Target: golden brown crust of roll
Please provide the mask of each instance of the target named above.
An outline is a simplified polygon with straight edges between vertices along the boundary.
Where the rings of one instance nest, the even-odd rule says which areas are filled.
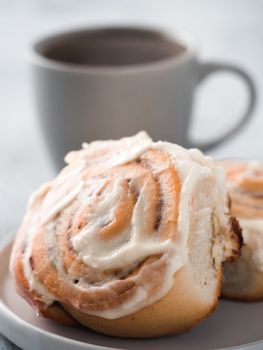
[[[94,330],[105,334],[123,337],[157,337],[165,335],[169,335],[178,333],[189,332],[195,326],[210,315],[216,309],[218,302],[218,297],[221,291],[221,285],[222,273],[218,271],[218,283],[214,293],[209,303],[205,301],[201,291],[194,280],[190,266],[185,266],[178,271],[174,277],[174,286],[167,295],[155,303],[133,314],[113,320],[104,319],[99,317],[86,315],[68,305],[64,305],[65,309],[76,319],[82,324]]]

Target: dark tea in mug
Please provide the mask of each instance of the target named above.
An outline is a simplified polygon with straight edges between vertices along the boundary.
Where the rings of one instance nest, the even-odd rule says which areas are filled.
[[[121,28],[112,28],[110,29],[97,29],[65,34],[61,35],[58,39],[47,43],[42,47],[42,55],[49,59],[65,63],[90,66],[123,66],[149,63],[158,61],[176,56],[182,54],[187,48],[157,32],[137,29]]]

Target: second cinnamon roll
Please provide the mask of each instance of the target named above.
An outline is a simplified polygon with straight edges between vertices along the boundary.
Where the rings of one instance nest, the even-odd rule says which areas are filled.
[[[231,199],[231,214],[237,216],[243,231],[244,245],[241,252],[241,257],[232,264],[226,264],[225,269],[225,281],[223,289],[223,295],[229,298],[248,301],[263,300],[263,162],[254,160],[247,161],[235,160],[230,160],[222,163],[226,171],[228,188]]]

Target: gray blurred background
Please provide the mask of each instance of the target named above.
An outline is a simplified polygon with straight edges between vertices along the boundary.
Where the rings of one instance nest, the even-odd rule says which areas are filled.
[[[0,220],[1,226],[0,239],[15,232],[25,208],[28,195],[43,182],[51,178],[54,174],[37,122],[31,91],[29,68],[26,58],[27,49],[34,38],[41,34],[69,26],[74,26],[110,23],[145,23],[157,25],[181,32],[188,32],[197,39],[200,50],[201,59],[205,61],[211,59],[236,62],[249,71],[256,81],[259,93],[259,99],[253,120],[235,139],[210,153],[218,158],[231,156],[259,158],[263,158],[263,109],[262,105],[263,67],[262,61],[263,53],[263,0],[198,0],[33,0],[0,0],[0,176]],[[198,139],[208,138],[225,130],[237,120],[246,102],[244,88],[240,82],[231,76],[217,75],[204,83],[197,95],[192,128],[192,135]]]

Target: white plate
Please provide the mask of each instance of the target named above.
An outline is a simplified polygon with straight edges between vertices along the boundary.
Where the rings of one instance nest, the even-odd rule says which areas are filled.
[[[52,350],[56,349],[71,350],[88,349],[92,350],[113,349],[117,350],[122,349],[136,350],[140,349],[149,350],[177,350],[237,349],[250,350],[259,350],[263,349],[263,302],[251,303],[244,303],[225,301],[221,301],[217,311],[208,319],[198,326],[190,333],[182,335],[166,337],[155,339],[144,339],[144,340],[116,338],[102,335],[84,328],[77,328],[60,326],[51,321],[40,318],[36,316],[26,302],[18,296],[13,287],[8,268],[11,246],[10,242],[0,250],[0,332],[7,337],[17,345],[27,350]]]

